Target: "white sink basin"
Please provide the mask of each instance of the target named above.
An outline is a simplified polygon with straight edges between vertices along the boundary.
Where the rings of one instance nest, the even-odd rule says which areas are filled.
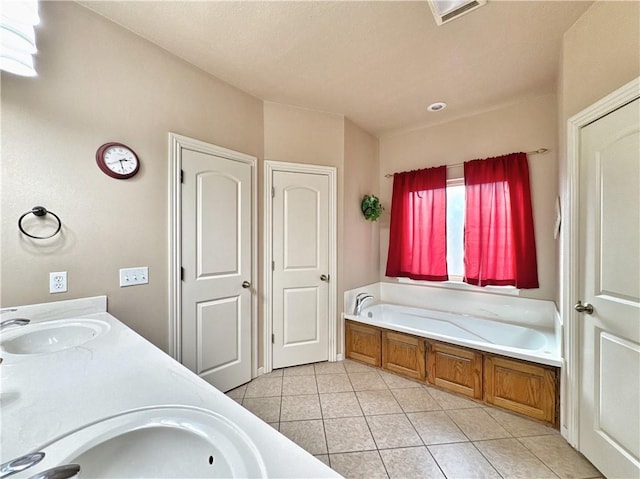
[[[89,319],[65,319],[63,320],[55,320],[29,324],[24,326],[17,326],[2,333],[0,341],[0,348],[7,353],[16,354],[36,354],[51,353],[79,346],[93,339],[99,335],[107,331],[110,327],[107,322]]]
[[[45,459],[37,466],[40,470],[71,463],[80,464],[80,477],[103,478],[164,478],[265,477],[266,471],[258,450],[249,437],[233,423],[221,415],[209,411],[188,407],[168,406],[131,411],[91,424],[56,440],[40,449],[45,453]]]

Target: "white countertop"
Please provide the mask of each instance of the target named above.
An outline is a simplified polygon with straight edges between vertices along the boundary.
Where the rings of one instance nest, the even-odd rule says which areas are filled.
[[[0,464],[37,450],[45,443],[87,424],[128,410],[151,406],[178,405],[199,407],[221,414],[232,421],[250,437],[261,454],[268,477],[340,477],[337,473],[231,399],[197,376],[106,312],[86,314],[89,310],[80,308],[73,317],[106,321],[111,326],[107,332],[80,346],[50,354],[16,355],[1,351],[3,361],[0,365]],[[34,312],[32,321],[39,322],[69,315],[63,312],[42,314]],[[17,316],[29,318],[28,309],[21,308],[20,312],[3,315],[2,320]]]

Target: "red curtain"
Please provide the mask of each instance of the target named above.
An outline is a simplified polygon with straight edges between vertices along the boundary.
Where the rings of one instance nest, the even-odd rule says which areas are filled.
[[[390,232],[386,276],[397,277],[406,277],[417,280],[444,281],[448,279],[446,259],[446,166],[394,174]]]
[[[526,153],[515,153],[500,157],[472,161],[464,163],[465,191],[466,199],[464,252],[465,282],[478,286],[495,285],[512,285],[518,288],[538,288],[537,263],[530,190],[529,174]]]

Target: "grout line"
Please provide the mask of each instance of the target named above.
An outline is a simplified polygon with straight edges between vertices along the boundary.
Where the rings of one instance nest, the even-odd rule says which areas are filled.
[[[426,444],[423,439],[419,432],[417,430],[415,426],[408,416],[406,410],[404,413],[405,417],[413,429],[424,446],[426,446]]]
[[[322,424],[323,432],[325,439],[325,443],[327,454],[329,465],[331,468],[331,458],[328,441],[328,437],[327,435],[324,415],[322,407],[322,403],[318,386],[318,379],[315,373],[314,376],[316,383],[316,387],[318,390],[318,399]],[[314,367],[314,373],[315,371],[315,365]]]
[[[438,462],[435,457],[432,453],[429,448],[429,446],[425,445],[424,447],[429,455],[433,460],[436,465],[442,474],[445,479],[447,477],[442,467]]]
[[[383,466],[385,472],[388,478],[390,477],[389,470],[388,472],[387,467],[381,454],[379,449],[376,450],[376,451],[380,459]],[[375,442],[375,439],[374,440]]]
[[[514,438],[528,451],[535,457],[543,463],[548,469],[552,471],[552,473],[560,477],[561,477],[560,474],[555,471],[551,466],[551,465],[546,462],[543,458],[539,456],[523,442],[518,437]],[[545,435],[539,435],[537,436],[527,436],[530,437],[545,437]]]
[[[473,441],[469,441],[472,445],[486,461],[496,472],[500,477],[505,478],[505,475],[500,473],[500,472],[496,466],[492,463],[488,457],[486,457]]]
[[[467,438],[467,442],[471,442],[472,440],[464,431],[456,421],[448,414],[448,410],[442,410],[449,419],[456,427],[462,434],[463,436]]]

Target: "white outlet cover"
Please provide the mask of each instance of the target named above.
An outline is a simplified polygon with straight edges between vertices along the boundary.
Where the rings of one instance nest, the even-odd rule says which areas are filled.
[[[49,292],[53,294],[66,292],[68,291],[67,282],[67,271],[63,272],[50,272],[49,281]]]

